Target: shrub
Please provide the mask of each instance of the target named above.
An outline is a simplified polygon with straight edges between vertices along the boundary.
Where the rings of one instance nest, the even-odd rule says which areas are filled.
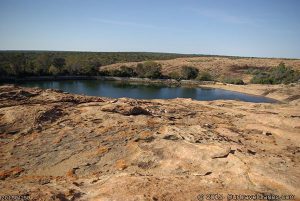
[[[183,79],[195,79],[197,76],[199,72],[199,70],[197,68],[188,66],[183,66],[181,69],[181,74]]]
[[[228,78],[224,78],[223,81],[225,83],[239,85],[244,85],[245,84],[242,79],[237,78],[227,77]]]
[[[119,69],[112,69],[114,70],[109,70],[108,73],[109,76],[120,77],[121,72],[120,71]]]
[[[143,63],[138,63],[136,67],[135,73],[136,73],[138,77],[142,77],[145,73],[145,69]]]
[[[267,73],[263,72],[261,73],[259,73],[254,76],[251,80],[250,82],[256,84],[275,84],[275,83],[274,79],[270,77]]]
[[[110,72],[106,70],[101,70],[100,72],[99,70],[99,75],[102,76],[109,76],[110,74]]]
[[[138,77],[147,78],[160,78],[162,77],[161,70],[161,65],[158,63],[152,61],[148,61],[146,62],[137,64],[136,71],[136,73]]]
[[[120,67],[120,69],[117,69],[109,71],[108,73],[110,76],[123,77],[134,77],[136,75],[133,69],[129,67],[123,65],[123,66]]]
[[[284,63],[280,63],[276,68],[274,68],[267,72],[262,72],[257,74],[251,79],[251,83],[260,84],[279,84],[284,83],[282,84],[287,84],[299,81],[300,77],[300,72],[292,69],[291,67],[286,67]]]
[[[134,69],[123,65],[123,66],[120,67],[121,77],[132,77],[136,76],[136,72],[135,74]]]
[[[208,72],[200,72],[197,77],[196,79],[200,81],[212,81],[213,79],[210,73]]]
[[[174,71],[168,74],[168,76],[169,78],[177,80],[180,80],[181,78],[180,74],[177,72]]]

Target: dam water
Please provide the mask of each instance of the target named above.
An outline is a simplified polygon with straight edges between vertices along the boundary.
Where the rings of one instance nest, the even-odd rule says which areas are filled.
[[[27,87],[37,87],[45,89],[51,88],[54,89],[59,89],[70,93],[87,95],[92,96],[98,96],[116,98],[126,97],[130,98],[139,99],[161,99],[184,98],[189,98],[197,100],[205,101],[216,100],[237,100],[249,102],[262,103],[273,103],[277,101],[261,96],[256,96],[237,92],[219,89],[209,88],[174,87],[160,86],[149,85],[135,84],[113,81],[89,80],[69,80],[67,81],[34,81],[19,83],[19,85]]]

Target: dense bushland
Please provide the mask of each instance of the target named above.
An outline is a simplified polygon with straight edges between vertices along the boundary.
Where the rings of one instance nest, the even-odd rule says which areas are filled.
[[[284,63],[280,63],[276,68],[273,68],[268,71],[264,71],[258,72],[255,73],[253,79],[252,77],[251,83],[260,84],[287,84],[295,82],[298,82],[300,79],[300,72],[292,69],[291,67],[287,67]]]

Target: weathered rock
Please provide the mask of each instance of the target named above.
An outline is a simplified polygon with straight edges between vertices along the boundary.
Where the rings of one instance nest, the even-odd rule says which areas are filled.
[[[227,148],[222,151],[217,153],[212,156],[212,159],[219,158],[225,158],[231,153],[232,153],[231,147],[229,147]]]
[[[180,138],[175,135],[167,135],[163,137],[163,139],[170,140],[177,140]]]
[[[0,172],[0,180],[4,180],[9,177],[15,177],[19,175],[20,173],[24,171],[24,169],[19,167],[15,167],[8,170],[5,170]]]
[[[101,200],[196,200],[199,193],[240,194],[253,194],[260,192],[267,194],[294,194],[299,199],[300,173],[300,124],[299,120],[300,110],[298,104],[263,104],[232,101],[194,101],[189,99],[153,100],[113,99],[66,94],[56,90],[43,90],[35,88],[24,88],[12,86],[0,86],[0,184],[1,194],[28,194],[32,200]]]
[[[39,125],[39,123],[43,123],[48,121],[53,122],[59,118],[59,117],[63,115],[63,111],[62,109],[57,107],[54,107],[50,109],[44,112],[43,112],[37,117],[36,121]]]

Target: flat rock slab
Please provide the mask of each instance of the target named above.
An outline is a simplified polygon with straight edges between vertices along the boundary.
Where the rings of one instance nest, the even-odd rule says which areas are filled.
[[[114,99],[67,94],[57,90],[43,90],[35,88],[23,88],[9,85],[0,87],[0,195],[15,195],[28,194],[34,200],[183,200],[197,200],[197,196],[204,193],[235,194],[253,194],[257,193],[285,195],[292,194],[300,199],[300,138],[300,107],[296,102],[283,104],[260,104],[235,101],[194,101],[190,99],[155,100]]]

